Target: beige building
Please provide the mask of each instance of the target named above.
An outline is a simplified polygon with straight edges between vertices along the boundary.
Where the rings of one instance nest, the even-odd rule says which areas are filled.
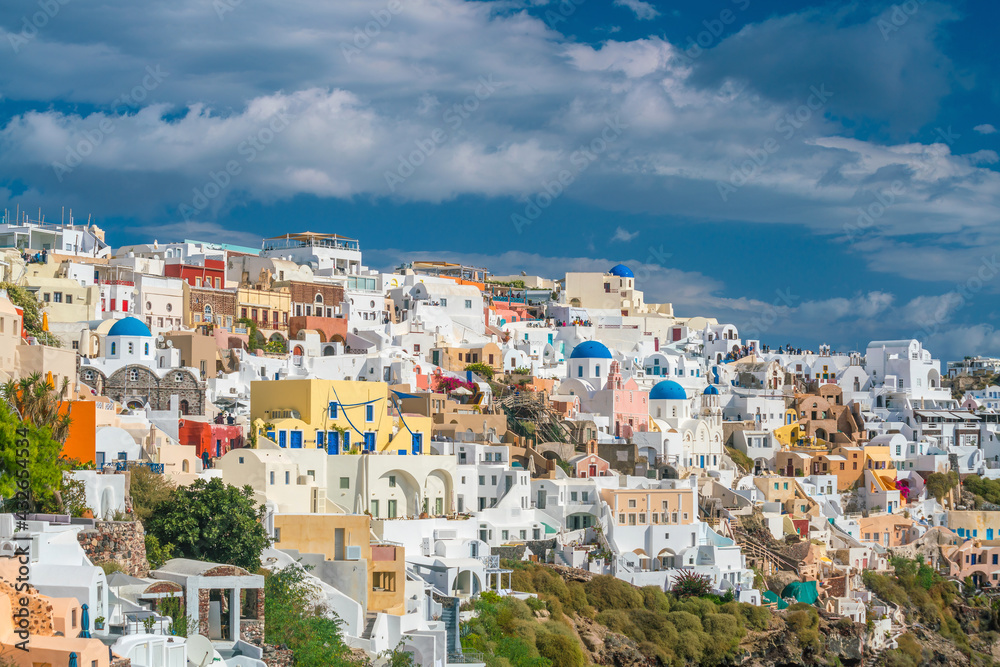
[[[12,372],[16,365],[17,350],[21,341],[22,320],[15,307],[8,297],[5,291],[0,291],[0,378],[10,379]]]
[[[572,307],[605,310],[619,311],[622,316],[659,315],[666,317],[673,317],[672,304],[645,304],[642,291],[636,289],[636,279],[630,270],[622,265],[618,265],[605,274],[595,273],[566,273],[565,278],[564,303]]]

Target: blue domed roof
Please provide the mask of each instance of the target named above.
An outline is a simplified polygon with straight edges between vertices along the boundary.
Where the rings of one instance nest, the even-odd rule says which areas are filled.
[[[602,343],[598,341],[585,341],[575,347],[571,355],[571,359],[589,358],[612,359],[612,355],[609,349]]]
[[[675,381],[669,380],[658,382],[651,390],[649,396],[649,400],[686,400],[687,396],[683,387]]]
[[[610,269],[609,273],[617,277],[626,278],[634,278],[634,274],[630,268],[622,264],[618,264]]]
[[[704,395],[719,395],[719,391],[714,385],[709,385],[703,392]]]
[[[112,336],[138,336],[151,337],[152,335],[148,327],[139,319],[132,317],[127,317],[118,321],[112,326],[107,335]]]

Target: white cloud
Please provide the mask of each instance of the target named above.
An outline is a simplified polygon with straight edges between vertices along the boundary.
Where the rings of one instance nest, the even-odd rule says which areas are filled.
[[[639,231],[631,232],[622,228],[624,227],[619,226],[612,237],[611,241],[626,242],[630,242],[639,235]]]
[[[642,0],[614,0],[614,5],[626,7],[635,13],[638,20],[650,20],[660,15],[660,12],[651,4]]]
[[[987,135],[996,133],[997,129],[991,124],[981,124],[974,127],[973,130],[981,134]]]
[[[184,0],[139,11],[129,0],[111,0],[92,7],[69,2],[20,55],[0,49],[0,87],[9,101],[47,103],[0,125],[0,181],[23,183],[26,190],[0,194],[3,206],[57,209],[64,204],[108,218],[177,219],[180,205],[190,205],[231,160],[240,171],[190,219],[211,220],[233,206],[311,195],[327,198],[438,202],[465,195],[524,199],[541,191],[592,144],[605,148],[560,196],[609,210],[693,219],[804,225],[862,254],[871,268],[924,280],[943,279],[931,266],[954,274],[975,248],[1000,246],[1000,175],[988,166],[997,156],[989,150],[961,156],[945,143],[878,143],[853,139],[833,114],[816,113],[789,135],[780,123],[809,98],[809,85],[769,95],[741,78],[698,77],[710,55],[692,63],[677,46],[658,38],[606,41],[596,46],[565,38],[525,11],[461,0],[411,0],[370,38],[363,31],[384,2],[306,0],[291,9],[275,0],[239,4],[220,21],[209,2]],[[842,32],[817,18],[817,11],[746,25],[718,46],[766,35],[776,47],[767,57],[797,63],[778,48],[782,30],[828,30],[804,69],[816,72]],[[883,48],[927,52],[930,32],[916,20]],[[240,152],[277,112],[288,113],[290,123],[261,150]],[[898,181],[902,191],[860,234],[849,233],[861,214]],[[896,67],[880,68],[870,96],[895,100],[902,89]],[[751,177],[724,201],[718,190],[750,163]],[[82,147],[88,153],[69,174],[52,169]],[[751,161],[769,139],[779,147],[761,167]],[[847,31],[848,45],[877,31],[872,23]],[[146,67],[162,67],[163,81],[145,91]],[[624,129],[612,142],[603,142],[602,133],[616,117]],[[112,112],[107,107],[124,92],[138,104]],[[0,25],[17,25],[16,9],[1,5]],[[935,11],[928,4],[917,18],[929,22]],[[832,87],[832,104],[849,93]],[[847,58],[839,67],[870,67]],[[128,188],[106,188],[108,182],[128,182]]]

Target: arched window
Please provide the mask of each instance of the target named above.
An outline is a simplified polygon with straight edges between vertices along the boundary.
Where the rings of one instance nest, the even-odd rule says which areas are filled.
[[[112,341],[110,348],[110,353],[113,357],[116,353],[116,343]]]
[[[144,353],[145,355],[149,355],[150,351],[149,344],[148,342],[144,344]]]
[[[323,304],[323,297],[321,293],[317,293],[315,297],[315,303],[319,304]]]
[[[128,344],[128,352],[130,355],[134,353],[134,345],[131,341]]]
[[[187,461],[186,459],[182,461],[182,472],[186,473],[189,472],[189,466],[188,459]]]

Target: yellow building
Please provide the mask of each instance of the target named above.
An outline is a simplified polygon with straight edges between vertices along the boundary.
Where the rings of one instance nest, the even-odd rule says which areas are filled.
[[[398,413],[386,382],[336,381],[315,379],[255,380],[251,385],[251,424],[260,420],[266,426],[257,433],[285,448],[322,448],[335,453],[347,453],[354,451],[428,453],[432,418]]]
[[[291,309],[291,293],[289,289],[284,287],[276,290],[245,286],[237,289],[236,294],[236,314],[237,318],[252,320],[260,329],[277,330],[287,331]]]
[[[275,548],[296,550],[303,554],[322,554],[326,560],[324,573],[338,589],[364,605],[368,612],[381,612],[398,615],[405,614],[405,568],[404,547],[397,544],[380,544],[372,541],[371,518],[366,515],[314,515],[279,514],[274,516]],[[358,576],[357,565],[364,561],[367,566],[364,581]]]

